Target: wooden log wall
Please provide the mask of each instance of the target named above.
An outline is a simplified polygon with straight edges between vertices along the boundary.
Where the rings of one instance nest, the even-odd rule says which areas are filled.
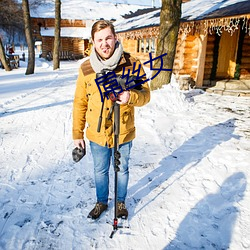
[[[139,40],[133,39],[126,39],[120,38],[120,42],[122,43],[124,51],[128,52],[129,53],[136,58],[137,58],[143,63],[149,60],[149,52],[151,51],[141,51],[141,43],[147,44],[146,38],[138,39]],[[147,67],[151,67],[149,63],[144,65]],[[155,57],[155,53],[152,52],[152,56],[153,58]],[[148,43],[153,42],[149,40],[154,38],[151,38],[147,41],[150,42]],[[155,45],[157,41],[157,39],[156,38],[155,41]],[[146,47],[145,44],[144,47]]]
[[[177,75],[190,75],[191,79],[196,79],[197,67],[197,60],[199,51],[198,40],[197,42],[198,37],[194,35],[188,35],[185,37],[180,37],[183,35],[178,35],[177,45],[175,59],[174,63],[173,72]]]
[[[74,38],[73,41],[73,50],[72,50],[74,55],[84,55],[84,51],[88,48],[89,41],[87,39],[83,40],[82,39]]]
[[[121,39],[120,42],[122,43],[124,51],[126,51],[132,54],[133,55],[135,55],[137,52],[137,40],[127,39]]]
[[[46,58],[46,57],[48,53],[48,52],[52,52],[53,51],[53,47],[54,39],[53,37],[42,37],[42,57],[45,58]]]
[[[193,35],[189,35],[191,36],[187,36],[185,45],[184,60],[183,71],[184,69],[184,74],[189,74],[192,79],[194,79],[196,78],[197,66],[197,57],[198,59],[199,48],[197,38],[198,40],[197,36]],[[186,69],[186,73],[185,72]]]
[[[181,35],[179,35],[177,41],[176,51],[175,56],[173,68],[173,73],[177,75],[178,75],[180,70],[183,68],[183,63],[184,61],[183,57],[183,53],[185,44],[185,36]]]
[[[54,27],[55,22],[54,18],[31,18],[32,25],[34,29],[39,29],[39,27],[47,28],[50,27]],[[61,27],[86,27],[86,21],[84,20],[78,20],[62,19],[61,22]]]
[[[73,52],[73,40],[70,38],[61,38],[60,51],[68,51]]]
[[[61,38],[60,52],[61,51],[68,51],[72,53],[77,57],[80,58],[84,56],[84,52],[85,50],[88,46],[88,40],[84,40],[76,38]],[[54,37],[42,37],[42,57],[45,59],[48,53],[49,52],[53,52],[54,41]]]

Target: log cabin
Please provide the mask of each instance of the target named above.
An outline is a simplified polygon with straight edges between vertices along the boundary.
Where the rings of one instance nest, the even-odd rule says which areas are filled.
[[[60,52],[60,60],[78,59],[82,58],[86,55],[89,44],[90,30],[88,26],[92,24],[91,20],[87,21],[83,20],[75,20],[61,19],[61,29]],[[33,36],[35,41],[41,41],[41,54],[40,56],[49,60],[52,60],[52,55],[54,43],[54,28],[55,18],[40,18],[36,17],[31,19],[33,27]]]
[[[176,52],[173,68],[173,72],[178,78],[187,76],[196,87],[203,88],[212,87],[221,80],[226,81],[233,79],[239,80],[236,85],[244,81],[243,85],[247,85],[246,88],[250,92],[250,1],[243,0],[219,1],[212,1],[193,0],[182,2],[182,14],[177,43]],[[150,52],[154,54],[157,48],[157,39],[159,34],[160,14],[161,8],[152,8],[143,12],[140,10],[120,21],[115,22],[116,30],[125,50],[129,52],[143,61],[148,60],[148,53]]]

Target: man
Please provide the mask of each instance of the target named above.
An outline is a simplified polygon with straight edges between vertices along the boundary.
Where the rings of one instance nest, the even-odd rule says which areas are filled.
[[[85,147],[84,135],[83,131],[87,122],[86,136],[90,142],[90,146],[93,158],[97,202],[95,206],[89,213],[88,218],[97,219],[108,207],[109,183],[109,173],[110,163],[113,159],[114,145],[113,122],[114,115],[111,111],[113,103],[110,98],[105,98],[102,103],[102,97],[103,93],[100,93],[100,87],[104,93],[103,86],[97,86],[96,77],[105,71],[113,72],[117,75],[122,75],[124,69],[124,73],[132,72],[134,63],[137,70],[140,62],[131,57],[130,54],[124,52],[122,46],[116,36],[113,24],[108,21],[101,20],[94,23],[91,33],[93,44],[93,49],[89,59],[82,64],[79,71],[76,88],[73,106],[73,139],[76,147]],[[150,98],[150,92],[148,84],[146,82],[138,88],[127,89],[117,95],[117,102],[120,106],[120,123],[119,146],[119,151],[121,155],[118,175],[117,214],[118,218],[123,217],[127,218],[128,214],[125,204],[125,200],[127,193],[128,179],[129,175],[128,164],[132,142],[135,137],[134,116],[134,106],[142,106],[149,102]],[[97,132],[98,122],[102,105],[103,104],[103,119],[99,132]],[[139,76],[144,75],[142,67]],[[147,79],[143,76],[142,80]],[[111,113],[111,120],[109,117]]]

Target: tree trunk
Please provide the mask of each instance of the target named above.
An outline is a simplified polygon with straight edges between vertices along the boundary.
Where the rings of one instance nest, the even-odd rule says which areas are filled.
[[[55,26],[54,41],[53,58],[53,70],[60,68],[59,47],[60,49],[60,35],[61,11],[61,0],[55,0]]]
[[[166,53],[168,54],[162,57],[163,61],[163,66],[160,59],[155,60],[154,68],[159,68],[168,69],[172,70],[174,61],[176,47],[178,36],[179,27],[181,15],[181,6],[182,0],[162,0],[162,5],[160,17],[160,27],[157,47],[156,56],[157,57]],[[162,87],[162,85],[170,83],[172,71],[167,71],[161,70],[159,74],[152,80],[150,85],[152,90],[157,89]],[[153,72],[157,74],[157,71]]]
[[[35,56],[34,43],[32,35],[32,30],[30,18],[29,1],[27,0],[22,0],[22,6],[24,18],[24,20],[25,34],[28,47],[28,63],[25,75],[33,74],[34,73],[35,63]]]
[[[0,39],[0,59],[1,63],[6,71],[11,71],[11,69],[7,62],[5,53],[3,44],[2,43],[1,36]]]

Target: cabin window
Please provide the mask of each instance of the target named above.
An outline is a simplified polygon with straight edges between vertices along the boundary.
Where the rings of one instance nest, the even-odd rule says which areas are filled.
[[[151,53],[149,52],[155,53],[155,38],[141,38],[143,39],[138,39],[137,42],[137,52],[140,53]]]
[[[151,38],[151,44],[150,48],[151,46],[151,51],[149,52],[155,53],[155,38]]]

